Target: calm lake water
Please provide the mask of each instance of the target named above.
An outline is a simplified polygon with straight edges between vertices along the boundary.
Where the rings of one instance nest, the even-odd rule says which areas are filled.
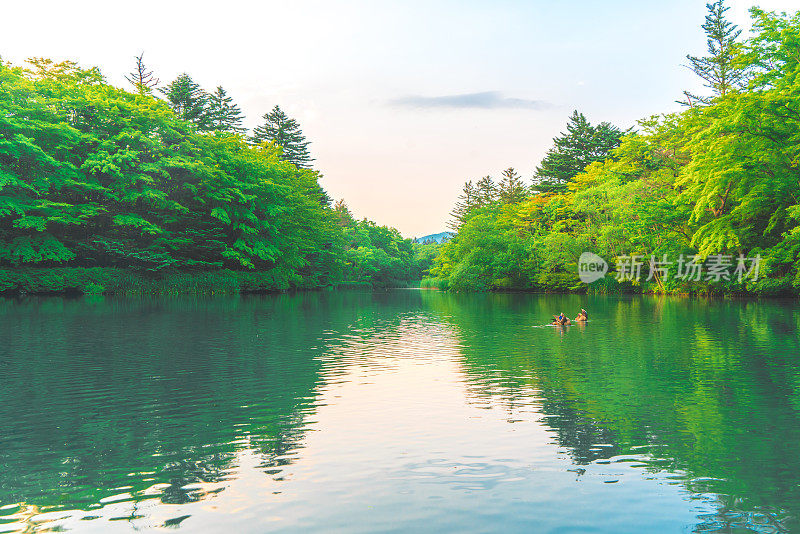
[[[800,532],[800,313],[796,302],[518,295],[452,295],[429,291],[400,290],[386,293],[323,293],[207,299],[55,299],[0,300],[0,532],[47,531],[126,532],[173,527],[186,532],[574,532]],[[590,310],[590,324],[562,329],[542,325],[559,310],[574,315],[582,306]]]

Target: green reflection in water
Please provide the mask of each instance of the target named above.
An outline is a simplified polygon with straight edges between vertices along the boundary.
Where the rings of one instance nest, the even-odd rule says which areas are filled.
[[[343,379],[351,365],[344,353],[381,362],[381,332],[403,332],[402,322],[410,317],[444,327],[456,336],[458,365],[470,404],[502,405],[512,419],[532,406],[580,472],[580,466],[628,457],[645,471],[669,472],[694,495],[713,499],[717,513],[699,518],[695,530],[716,530],[744,526],[756,531],[795,530],[800,512],[800,361],[800,316],[794,303],[519,295],[453,295],[427,291],[402,291],[386,293],[325,293],[227,299],[95,300],[32,299],[21,301],[0,300],[0,425],[0,506],[20,503],[37,511],[102,509],[108,498],[135,501],[157,498],[164,505],[202,501],[238,477],[240,450],[257,453],[264,477],[280,480],[302,454],[309,423],[318,413],[321,387]],[[554,312],[573,314],[582,306],[591,312],[590,324],[560,329],[544,325]],[[20,507],[0,508],[0,527],[20,520]]]
[[[648,450],[650,468],[676,471],[692,493],[717,495],[719,515],[707,518],[714,528],[751,522],[770,524],[779,529],[800,528],[800,334],[800,314],[794,301],[712,301],[650,298],[616,299],[569,296],[533,298],[527,295],[452,295],[423,292],[423,300],[459,329],[465,366],[475,397],[499,396],[507,406],[523,405],[534,390],[543,400],[544,421],[557,432],[559,444],[568,448],[577,465],[605,458]],[[531,328],[561,310],[573,314],[582,307],[590,309],[591,322],[584,326]]]

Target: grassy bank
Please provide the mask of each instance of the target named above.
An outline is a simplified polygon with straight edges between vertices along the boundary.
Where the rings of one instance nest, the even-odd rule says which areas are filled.
[[[0,269],[0,295],[10,296],[24,294],[98,294],[129,295],[230,294],[260,292],[278,292],[293,289],[374,289],[373,284],[366,282],[342,282],[327,286],[291,286],[270,273],[251,271],[246,272],[229,270],[185,272],[177,271],[153,273],[115,268],[65,268],[34,268]]]
[[[566,279],[560,284],[542,284],[524,288],[495,286],[487,284],[484,291],[493,292],[519,292],[564,294],[569,293],[594,295],[659,294],[681,296],[716,297],[754,296],[759,297],[798,297],[798,291],[788,279],[771,279],[763,278],[755,282],[734,285],[727,283],[699,282],[666,289],[650,282],[633,283],[629,281],[618,282],[612,274],[590,284],[585,284],[576,279]],[[431,277],[425,277],[420,283],[420,288],[437,289],[444,291],[475,291],[472,289],[452,288],[448,280]]]

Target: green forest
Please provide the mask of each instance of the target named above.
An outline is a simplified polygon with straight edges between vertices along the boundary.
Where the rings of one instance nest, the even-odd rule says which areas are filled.
[[[452,214],[455,237],[442,246],[423,285],[455,290],[513,290],[719,294],[797,295],[800,285],[800,16],[751,9],[752,31],[747,39],[726,17],[727,9],[721,0],[709,5],[704,28],[709,46],[705,56],[688,56],[686,65],[703,80],[707,94],[683,93],[680,112],[646,117],[628,131],[608,123],[592,124],[577,110],[537,168],[531,184],[525,184],[514,169],[507,169],[499,181],[487,177],[467,182]],[[677,277],[677,258],[693,259],[700,266],[711,259],[729,258],[732,271],[739,258],[758,259],[758,276],[696,276],[688,280]],[[585,250],[608,260],[611,273],[589,285],[578,278],[578,259]],[[644,263],[640,280],[614,276],[614,264],[637,254]],[[650,258],[667,259],[653,276],[647,276]]]
[[[442,245],[414,243],[396,230],[354,218],[343,199],[335,203],[322,188],[301,126],[276,105],[250,134],[243,126],[243,114],[222,86],[208,93],[184,73],[163,86],[139,55],[125,89],[110,85],[98,69],[36,58],[21,67],[0,61],[0,293],[111,293],[236,292],[326,288],[404,286],[422,279],[422,286],[458,291],[522,290],[559,292],[796,295],[800,289],[800,15],[751,10],[752,31],[747,38],[726,17],[727,6],[720,0],[706,7],[707,55],[687,57],[687,66],[704,81],[705,94],[683,93],[680,112],[649,116],[627,130],[607,122],[593,123],[576,110],[528,182],[511,167],[497,181],[490,176],[467,182],[451,214],[452,239]],[[611,265],[607,275],[587,285],[579,277],[579,259],[584,251],[597,254]],[[750,276],[709,275],[712,259],[732,269],[750,259]],[[642,276],[619,276],[620,265],[638,257]],[[695,277],[679,277],[685,260],[695,267]]]
[[[242,126],[243,114],[221,86],[209,94],[184,73],[163,88],[139,55],[127,90],[110,85],[97,68],[86,69],[72,63],[33,58],[25,68],[0,62],[0,293],[152,293],[265,291],[353,286],[380,287],[403,285],[422,276],[416,257],[421,249],[393,229],[365,220],[355,220],[343,200],[334,204],[319,184],[320,174],[312,168],[308,145],[297,122],[275,106],[249,137]]]

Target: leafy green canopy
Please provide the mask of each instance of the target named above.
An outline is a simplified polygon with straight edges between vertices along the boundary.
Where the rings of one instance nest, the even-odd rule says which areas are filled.
[[[579,166],[594,157],[577,143],[556,143],[550,169],[563,169],[558,186],[517,203],[481,204],[472,184],[463,194],[455,215],[460,216],[457,236],[443,246],[431,271],[439,286],[457,289],[587,289],[577,278],[577,259],[583,251],[594,251],[610,261],[631,254],[660,258],[696,255],[762,256],[759,281],[719,280],[683,281],[675,278],[675,266],[670,277],[655,276],[637,286],[626,282],[615,290],[718,293],[751,291],[765,294],[796,293],[800,290],[800,37],[800,15],[780,15],[752,9],[754,35],[739,47],[734,63],[749,76],[747,88],[732,85],[705,104],[680,113],[639,121],[639,133],[629,133],[607,156],[576,172]],[[589,131],[579,114],[574,114],[569,132]],[[602,280],[592,290],[612,290],[613,280]]]
[[[410,239],[403,239],[397,230],[378,225],[366,219],[359,221],[355,220],[344,201],[338,201],[334,211],[339,227],[343,233],[346,251],[344,256],[343,275],[344,282],[362,285],[367,284],[381,286],[394,286],[409,280],[419,280],[422,275],[422,270],[430,265],[430,259],[418,255]]]
[[[55,266],[132,268],[155,272],[167,269],[255,269],[273,274],[274,287],[327,285],[342,282],[349,255],[347,232],[337,225],[333,211],[319,200],[323,195],[316,171],[299,168],[283,160],[279,148],[272,145],[251,146],[241,136],[223,132],[201,133],[194,122],[194,98],[198,91],[187,76],[170,85],[170,105],[140,90],[136,95],[108,85],[96,69],[82,69],[73,64],[34,59],[31,69],[0,65],[0,267]],[[225,112],[213,117],[235,133],[237,112],[219,89],[215,94]],[[376,249],[412,246],[395,232],[376,226],[372,231],[377,234],[390,232]],[[398,266],[396,279],[403,279],[412,264]],[[402,263],[411,260],[401,255],[393,256]]]

